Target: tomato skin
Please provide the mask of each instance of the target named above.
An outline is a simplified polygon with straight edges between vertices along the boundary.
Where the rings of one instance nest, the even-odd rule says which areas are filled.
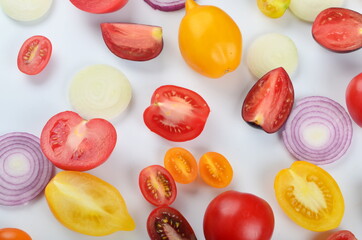
[[[145,124],[150,130],[164,138],[171,141],[180,142],[188,141],[193,139],[200,135],[203,130],[210,112],[210,108],[204,99],[200,95],[193,91],[188,89],[172,85],[165,85],[156,89],[151,98],[151,104],[144,112],[143,116]]]
[[[353,120],[358,126],[362,127],[362,73],[360,73],[352,79],[347,87],[346,92],[346,103],[348,111],[351,116]]]
[[[265,15],[272,18],[278,18],[284,15],[285,12],[288,8],[291,0],[257,0],[257,4],[260,11]]]
[[[294,89],[291,81],[285,69],[281,67],[270,71],[257,81],[248,93],[243,103],[242,110],[242,118],[248,123],[254,126],[260,126],[266,133],[273,133],[278,131],[284,124],[289,116],[293,106],[294,100]]]
[[[114,12],[120,9],[125,6],[128,2],[128,0],[106,0],[108,1],[100,0],[70,0],[71,3],[79,9],[84,11],[86,12],[98,14],[109,13]]]
[[[32,239],[27,233],[20,229],[14,228],[3,228],[1,229],[0,230],[0,239],[3,240],[32,240]]]
[[[203,224],[205,239],[210,240],[222,240],[226,239],[241,240],[267,240],[271,239],[274,229],[274,215],[271,207],[265,200],[252,194],[239,192],[230,190],[220,194],[209,203],[205,212]]]
[[[17,64],[20,71],[26,74],[31,75],[35,75],[41,72],[47,65],[50,59],[52,52],[52,45],[50,40],[43,36],[37,35],[31,37],[24,42],[19,51],[17,60]]]
[[[41,134],[40,141],[41,148],[44,154],[53,164],[59,168],[66,170],[86,171],[94,168],[105,162],[112,152],[116,144],[117,138],[117,134],[113,125],[106,120],[97,118],[86,121],[76,113],[71,111],[66,111],[57,114],[50,118],[44,127]]]
[[[338,231],[329,236],[326,240],[357,240],[357,239],[353,233],[347,230],[342,230]]]

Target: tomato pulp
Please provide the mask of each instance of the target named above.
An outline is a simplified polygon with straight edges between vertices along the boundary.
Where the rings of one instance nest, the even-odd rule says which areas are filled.
[[[342,230],[338,231],[329,236],[326,240],[357,240],[357,239],[353,233],[347,230]]]

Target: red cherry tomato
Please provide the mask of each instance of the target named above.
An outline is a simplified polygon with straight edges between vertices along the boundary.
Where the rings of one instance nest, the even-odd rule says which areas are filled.
[[[107,160],[114,148],[116,143],[117,135],[116,131],[111,123],[103,119],[96,118],[88,121],[79,116],[76,112],[66,111],[57,114],[50,119],[43,128],[41,135],[40,142],[42,150],[45,155],[53,164],[59,168],[66,170],[84,171],[89,170],[98,166]]]
[[[355,122],[361,127],[362,127],[362,73],[360,73],[360,74],[353,78],[350,82],[346,90],[346,103],[349,113],[354,121]]]
[[[17,64],[20,71],[26,74],[31,75],[35,75],[41,72],[45,68],[48,63],[51,56],[52,50],[52,45],[49,39],[43,36],[37,36],[33,36],[26,40],[23,44],[19,52],[17,60]]]
[[[197,93],[188,89],[171,85],[165,85],[156,89],[152,97],[150,106],[145,111],[143,116],[146,126],[152,131],[168,140],[179,142],[191,140],[200,135],[203,130],[210,111],[209,107],[205,100]]]
[[[205,238],[208,240],[223,240],[227,239],[240,240],[267,240],[271,239],[274,229],[274,214],[269,204],[263,199],[251,194],[234,191],[227,191],[222,193],[212,200],[205,211],[203,226]]]
[[[15,228],[3,228],[1,229],[0,230],[0,239],[3,240],[32,240],[32,239],[27,233],[22,230]]]
[[[102,0],[70,0],[71,3],[75,6],[81,10],[91,13],[100,14],[113,12],[118,10],[125,6],[128,1],[129,0],[106,0],[108,1]]]
[[[266,133],[273,133],[279,130],[283,125],[289,116],[294,102],[294,91],[292,83],[285,69],[281,67],[270,71],[267,73],[260,79],[256,82],[247,95],[242,106],[242,116],[244,120],[254,126],[260,126]]]
[[[357,240],[357,239],[354,235],[354,234],[347,230],[341,230],[339,231],[338,231],[329,236],[326,240]]]
[[[188,240],[195,240],[197,239],[193,230],[189,223],[181,213],[175,209],[167,206],[162,206],[153,210],[150,214],[147,220],[147,229],[149,236],[151,240],[177,239]]]
[[[147,167],[142,170],[139,175],[139,186],[142,194],[147,201],[156,206],[169,205],[173,203],[176,198],[177,194],[177,190],[175,182],[172,176],[168,171],[168,170],[163,167],[159,165],[153,165],[148,167]]]

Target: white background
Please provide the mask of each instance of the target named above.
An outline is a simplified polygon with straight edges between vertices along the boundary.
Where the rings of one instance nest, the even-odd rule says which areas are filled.
[[[56,113],[71,109],[67,96],[68,84],[75,73],[90,64],[108,64],[121,70],[129,79],[133,88],[133,98],[129,107],[115,123],[119,139],[113,153],[106,163],[89,172],[109,182],[119,189],[137,226],[133,232],[119,232],[96,239],[109,240],[123,239],[132,240],[149,239],[146,230],[146,220],[153,207],[141,195],[138,185],[138,174],[143,168],[153,164],[163,164],[164,153],[171,147],[179,146],[188,149],[198,160],[204,152],[216,151],[228,158],[234,169],[234,180],[226,189],[215,189],[204,184],[200,178],[188,185],[178,185],[178,196],[172,206],[179,210],[189,221],[199,239],[204,239],[202,225],[204,212],[209,202],[221,192],[231,189],[252,193],[267,200],[273,209],[275,216],[274,240],[321,240],[331,233],[316,233],[299,227],[283,213],[274,196],[273,181],[278,171],[291,165],[294,160],[283,145],[279,134],[268,134],[247,125],[241,118],[241,106],[247,92],[256,80],[247,69],[245,58],[248,47],[255,38],[263,34],[273,32],[287,35],[294,41],[298,49],[300,61],[297,71],[291,76],[295,90],[296,100],[306,96],[319,95],[332,98],[345,107],[345,89],[350,80],[362,71],[362,50],[344,55],[330,52],[319,46],[311,36],[311,23],[302,22],[289,11],[280,19],[267,18],[258,9],[254,0],[198,0],[200,4],[216,5],[226,11],[238,24],[243,35],[243,61],[237,70],[219,79],[209,79],[198,74],[189,68],[180,55],[177,39],[179,23],[184,14],[184,10],[168,13],[154,10],[142,0],[131,0],[123,9],[111,14],[95,15],[78,10],[68,0],[55,1],[47,16],[38,21],[30,23],[15,22],[0,11],[0,107],[1,111],[0,134],[16,131],[25,131],[38,136],[47,120]],[[188,88],[197,92],[208,102],[211,112],[203,133],[196,139],[183,143],[175,143],[165,140],[153,133],[144,125],[142,115],[144,110],[149,104],[152,93],[158,86],[172,84]],[[162,26],[164,35],[164,50],[158,57],[148,62],[132,62],[118,58],[111,53],[104,44],[99,25],[103,22],[131,22]],[[345,198],[345,214],[339,229],[349,229],[358,237],[362,237],[362,147],[362,130],[353,122],[354,135],[349,151],[338,162],[323,166],[337,181]],[[97,238],[72,232],[59,223],[49,210],[44,195],[42,194],[26,206],[12,207],[0,207],[0,227],[17,227],[26,231],[36,240],[88,240]],[[37,34],[47,36],[53,43],[53,54],[47,68],[37,76],[26,76],[17,69],[16,60],[19,48],[26,39]],[[361,0],[346,0],[344,6],[362,12]]]

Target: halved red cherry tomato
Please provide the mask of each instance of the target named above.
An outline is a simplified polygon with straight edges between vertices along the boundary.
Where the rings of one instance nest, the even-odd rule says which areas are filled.
[[[43,36],[36,35],[31,37],[24,42],[19,52],[17,60],[17,64],[20,71],[26,74],[31,75],[35,75],[41,72],[45,68],[48,63],[51,56],[52,50],[52,45],[49,39]]]
[[[14,228],[3,228],[1,229],[0,230],[0,239],[3,240],[32,240],[32,239],[27,233],[20,229]]]
[[[312,28],[312,34],[315,40],[322,46],[332,51],[339,52],[349,52],[354,51],[362,47],[362,36],[361,32],[362,26],[362,14],[349,9],[341,8],[328,8],[319,13],[314,22]]]
[[[362,126],[362,73],[360,73],[351,80],[346,90],[346,103],[348,111],[350,114],[355,123],[357,123],[361,128]]]
[[[273,133],[279,130],[283,125],[289,116],[294,102],[294,91],[292,83],[285,69],[281,67],[270,71],[267,73],[260,79],[256,82],[247,95],[242,106],[242,118],[253,126],[260,126],[266,133]]]
[[[197,239],[194,232],[192,228],[184,216],[177,210],[173,208],[166,206],[162,206],[153,210],[150,214],[147,220],[147,229],[149,236],[151,240],[162,240],[166,239],[173,240],[179,239],[186,240],[195,240]]]
[[[172,176],[168,171],[168,170],[163,167],[159,165],[152,165],[145,168],[140,172],[139,177],[139,186],[142,194],[147,201],[156,206],[166,205],[170,205],[175,201],[177,194],[177,190],[175,182]]]
[[[57,114],[50,119],[43,128],[41,135],[40,142],[42,150],[46,157],[56,166],[62,169],[67,170],[85,171],[96,167],[106,161],[112,152],[116,144],[117,134],[113,125],[109,122],[103,119],[98,118],[89,120],[90,121],[85,120],[76,113],[71,111],[66,111]]]
[[[357,239],[353,233],[347,230],[342,230],[338,231],[329,236],[326,240],[357,240]]]
[[[187,184],[193,182],[196,178],[198,174],[198,169],[197,162],[193,155],[184,148],[176,147],[168,150],[165,155],[164,160],[164,166],[170,173],[173,177],[175,181],[183,184]]]
[[[120,9],[124,6],[125,6],[128,1],[129,0],[106,0],[108,1],[102,0],[70,0],[71,3],[75,6],[81,10],[91,13],[101,14],[104,13],[108,13],[116,11]]]
[[[203,130],[210,111],[209,107],[205,100],[200,95],[193,91],[185,88],[171,85],[165,85],[156,89],[152,97],[150,106],[145,111],[143,116],[146,126],[152,131],[168,140],[179,142],[191,140],[200,135]]]

